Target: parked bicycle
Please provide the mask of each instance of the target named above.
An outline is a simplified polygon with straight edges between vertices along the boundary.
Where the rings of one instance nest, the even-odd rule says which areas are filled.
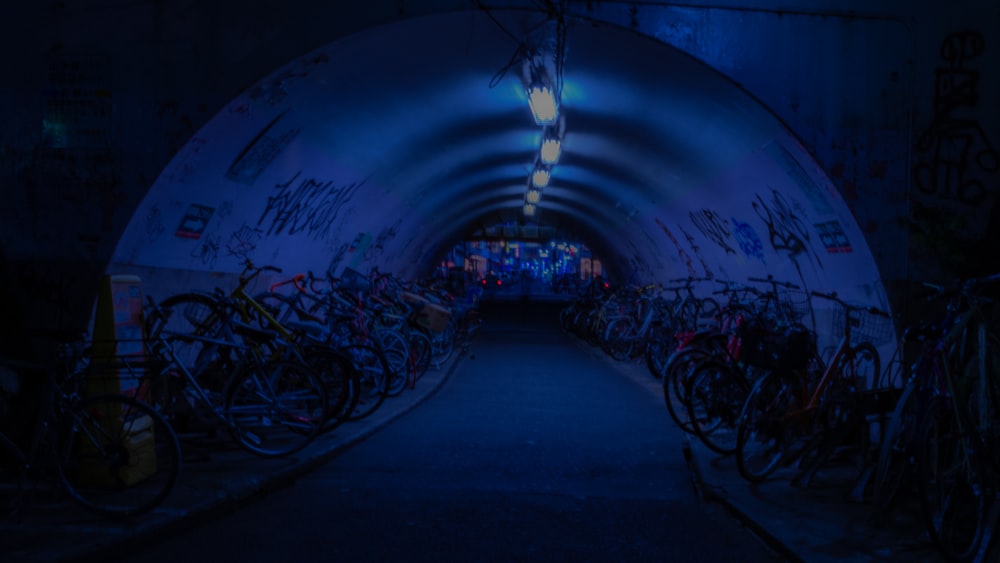
[[[176,434],[169,423],[151,406],[133,396],[117,393],[88,394],[86,388],[87,378],[116,376],[123,364],[108,358],[96,361],[90,356],[90,343],[80,342],[61,346],[59,365],[47,366],[3,360],[0,365],[24,376],[40,377],[45,382],[26,443],[0,431],[0,449],[8,453],[3,459],[9,461],[17,486],[10,507],[12,514],[19,515],[49,483],[49,490],[62,492],[76,503],[102,516],[117,518],[135,517],[155,509],[167,498],[177,481],[181,466],[181,450]]]

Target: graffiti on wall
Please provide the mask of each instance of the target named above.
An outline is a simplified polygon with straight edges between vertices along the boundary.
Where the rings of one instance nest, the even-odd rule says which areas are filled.
[[[732,236],[732,232],[728,224],[718,213],[708,208],[690,212],[689,216],[696,229],[710,241],[714,243],[724,250],[726,255],[732,254],[735,255],[736,251],[730,244]]]
[[[274,131],[276,124],[287,114],[287,110],[282,112],[267,124],[238,154],[225,173],[227,179],[246,185],[252,185],[269,164],[295,139],[301,130],[301,127],[295,127],[279,133]]]
[[[299,179],[301,172],[297,172],[288,182],[275,184],[276,194],[268,196],[265,208],[257,222],[258,227],[266,225],[267,236],[282,234],[304,234],[316,240],[328,240],[333,233],[339,217],[360,187],[364,185],[364,180],[346,185],[337,185],[332,181],[323,181],[312,178]]]
[[[207,139],[200,137],[194,137],[183,144],[183,149],[171,163],[165,171],[163,175],[164,180],[171,183],[186,183],[195,173],[198,168],[202,155],[201,149],[207,144]]]
[[[684,264],[686,268],[689,277],[698,277],[691,257],[687,252],[680,244],[676,237],[668,227],[658,218],[655,218],[656,223],[671,241],[674,245],[678,253],[678,256]]]
[[[980,95],[979,86],[980,74],[974,63],[985,51],[985,39],[979,31],[963,31],[950,34],[942,43],[940,52],[944,64],[936,70],[932,120],[929,126],[917,139],[915,150],[920,161],[914,165],[914,181],[922,194],[973,206],[981,205],[990,194],[983,176],[995,174],[1000,170],[1000,156],[989,140],[980,123],[968,110],[978,106]]]
[[[743,254],[748,258],[757,260],[766,265],[766,262],[763,250],[763,243],[756,231],[749,223],[743,222],[732,216],[731,221],[733,225],[733,237]]]
[[[402,219],[397,219],[392,225],[382,228],[378,235],[375,236],[374,240],[369,246],[365,253],[364,258],[365,262],[380,259],[384,254],[386,244],[397,236]]]
[[[153,204],[144,217],[144,222],[146,238],[148,242],[156,241],[166,230],[162,212],[157,204]]]
[[[209,235],[200,240],[200,244],[191,251],[190,256],[194,258],[202,265],[210,269],[214,268],[219,255],[220,243],[220,238],[216,235]]]
[[[916,187],[908,218],[913,252],[920,260],[914,263],[930,269],[923,276],[972,276],[990,273],[1000,266],[1000,259],[993,242],[1000,232],[1000,200],[998,196],[1000,157],[981,120],[995,108],[982,95],[979,68],[987,67],[986,44],[983,34],[974,30],[963,30],[946,36],[940,47],[941,65],[936,69],[930,122],[918,137],[914,147],[913,181]]]
[[[704,277],[710,279],[714,279],[714,273],[708,265],[701,252],[700,246],[698,246],[694,237],[683,228],[683,226],[677,225],[695,256],[697,258],[704,273]]]
[[[768,231],[768,240],[773,250],[790,258],[799,266],[798,259],[804,258],[822,269],[822,262],[811,246],[811,236],[799,207],[789,203],[785,196],[776,190],[772,190],[768,201],[759,194],[755,194],[756,201],[752,203],[753,210],[764,223]]]
[[[264,233],[260,228],[244,223],[241,227],[232,232],[226,245],[227,255],[236,257],[242,262],[251,258],[256,248]]]

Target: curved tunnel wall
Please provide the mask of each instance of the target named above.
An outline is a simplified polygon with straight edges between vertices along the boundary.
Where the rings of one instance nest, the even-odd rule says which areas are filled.
[[[481,12],[421,16],[358,33],[305,55],[270,74],[226,106],[188,141],[154,183],[119,241],[108,272],[140,272],[151,295],[225,283],[222,272],[238,273],[243,257],[277,265],[289,272],[335,270],[352,262],[409,277],[426,274],[450,245],[481,224],[520,220],[524,190],[541,134],[531,119],[521,84],[514,72],[491,89],[490,82],[517,45]],[[619,279],[642,283],[692,275],[738,280],[767,275],[886,308],[887,302],[877,268],[860,229],[835,187],[790,131],[751,96],[723,76],[677,49],[610,25],[572,19],[568,29],[562,108],[566,121],[563,154],[540,203],[539,223],[573,225],[593,247],[607,251],[606,268]],[[525,29],[537,23],[538,13],[504,13],[509,29]],[[829,342],[828,316],[819,306],[817,328]],[[360,234],[371,238],[362,256],[350,252]]]

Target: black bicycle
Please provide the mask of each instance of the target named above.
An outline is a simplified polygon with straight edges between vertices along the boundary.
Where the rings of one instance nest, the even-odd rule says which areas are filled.
[[[52,367],[1,359],[3,368],[22,377],[42,377],[45,383],[28,437],[23,439],[0,431],[0,450],[9,454],[2,458],[4,474],[17,480],[9,506],[11,515],[18,515],[32,502],[31,495],[43,491],[54,493],[57,500],[63,493],[76,503],[102,516],[118,518],[133,517],[154,509],[168,497],[178,479],[181,463],[181,450],[176,434],[168,422],[149,405],[133,396],[119,393],[87,394],[87,378],[103,368],[95,365],[85,344],[61,346],[59,365]]]

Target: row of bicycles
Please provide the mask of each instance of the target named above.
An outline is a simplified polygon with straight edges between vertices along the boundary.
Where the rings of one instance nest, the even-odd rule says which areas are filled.
[[[388,399],[414,387],[425,372],[440,367],[471,340],[480,326],[477,291],[459,295],[433,281],[405,281],[372,268],[368,275],[350,269],[338,278],[302,274],[272,284],[264,291],[250,292],[262,273],[280,274],[279,268],[246,262],[233,288],[178,293],[157,301],[148,295],[143,308],[143,338],[133,341],[82,341],[66,347],[58,369],[45,369],[47,388],[41,392],[43,406],[27,440],[0,432],[0,453],[9,452],[10,469],[16,483],[11,509],[17,513],[35,489],[29,485],[49,476],[72,499],[106,517],[133,517],[155,508],[168,496],[180,473],[181,448],[189,442],[204,444],[198,437],[229,437],[238,448],[262,457],[284,457],[300,451],[324,433],[372,414]],[[27,372],[30,366],[0,361],[3,370]]]
[[[787,476],[795,486],[808,486],[819,471],[833,461],[852,460],[858,471],[848,495],[871,504],[874,523],[890,517],[901,507],[917,504],[929,538],[947,560],[973,561],[988,541],[996,523],[993,515],[1000,486],[1000,349],[997,314],[992,307],[1000,273],[945,286],[929,284],[919,299],[932,317],[898,332],[886,311],[840,298],[836,293],[805,292],[795,284],[767,278],[736,282],[687,279],[677,286],[620,289],[597,300],[581,299],[567,307],[566,316],[588,318],[582,323],[564,323],[564,327],[596,344],[615,359],[643,356],[650,373],[661,380],[667,409],[675,424],[720,455],[734,456],[739,473],[750,483]],[[818,349],[815,325],[828,326],[837,344]],[[895,349],[884,365],[878,350]],[[677,314],[679,304],[691,303],[688,315]],[[579,327],[602,327],[598,336]],[[621,321],[629,330],[613,328]]]

